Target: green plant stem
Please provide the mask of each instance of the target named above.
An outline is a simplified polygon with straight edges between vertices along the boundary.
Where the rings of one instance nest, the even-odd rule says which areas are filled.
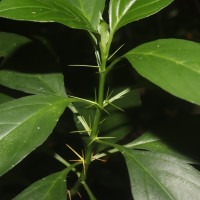
[[[96,110],[95,116],[92,127],[92,131],[90,137],[90,143],[87,145],[85,153],[85,168],[82,172],[79,179],[78,180],[71,191],[72,196],[73,195],[77,193],[78,189],[82,183],[83,184],[85,182],[87,171],[92,159],[90,158],[92,158],[94,143],[92,142],[94,142],[98,135],[98,131],[101,115],[102,110],[98,107]],[[99,86],[98,99],[98,103],[100,106],[101,108],[103,105],[104,97],[105,79],[106,77],[104,72],[100,74],[99,81]]]
[[[100,74],[98,96],[98,105],[101,107],[103,107],[104,96],[105,82],[106,76],[105,72],[104,72]],[[90,137],[92,141],[95,140],[98,134],[98,128],[100,120],[101,115],[101,111],[102,112],[100,108],[97,108],[96,111],[94,120],[92,128],[91,137]]]
[[[85,189],[90,199],[91,200],[96,200],[96,198],[88,186],[86,182],[81,183],[83,184],[83,186]]]
[[[101,65],[99,68],[99,80],[98,97],[97,104],[100,106],[96,108],[96,110],[95,115],[90,136],[90,141],[86,147],[85,154],[85,158],[84,169],[83,169],[79,178],[75,184],[72,190],[71,189],[71,194],[74,195],[76,194],[80,185],[85,183],[86,177],[87,172],[90,164],[92,161],[92,156],[95,143],[93,142],[97,139],[99,131],[99,125],[100,123],[102,110],[103,106],[104,98],[105,82],[107,74],[106,72],[106,68],[109,52],[113,36],[113,34],[111,34],[109,38],[108,43],[106,46],[106,49],[101,49],[101,47],[100,46],[101,58]],[[110,68],[114,66],[114,65],[119,61],[115,62],[114,63]],[[98,57],[97,60],[98,62]]]

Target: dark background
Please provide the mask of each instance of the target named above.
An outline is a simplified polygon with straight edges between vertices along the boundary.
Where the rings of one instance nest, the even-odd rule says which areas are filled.
[[[25,71],[43,71],[47,68],[53,71],[61,70],[65,76],[65,80],[66,88],[69,94],[82,97],[91,97],[94,93],[94,88],[97,82],[95,71],[90,69],[73,67],[67,66],[70,64],[95,64],[95,59],[92,46],[87,35],[84,31],[70,29],[59,24],[45,23],[47,24],[24,22],[20,22],[4,19],[0,19],[0,31],[16,33],[26,36],[34,40],[34,45],[25,48],[15,55],[15,59],[12,67],[24,66]],[[122,86],[133,85],[138,82],[144,85],[140,90],[142,102],[142,106],[134,111],[134,115],[129,115],[135,124],[133,132],[130,138],[135,138],[147,130],[153,130],[159,135],[162,128],[162,134],[171,136],[164,139],[172,145],[176,146],[179,150],[184,152],[199,160],[199,119],[198,115],[200,111],[199,107],[174,97],[155,86],[142,79],[130,66],[127,62],[122,62],[119,67],[114,70],[108,81],[113,87]],[[124,47],[117,53],[120,55],[140,44],[161,38],[180,38],[200,42],[200,0],[175,0],[175,2],[157,14],[148,18],[130,24],[120,29],[115,36],[111,52],[124,43]],[[55,172],[63,169],[63,165],[53,158],[53,153],[55,152],[68,159],[74,156],[64,145],[66,143],[80,150],[82,145],[80,137],[75,134],[66,134],[75,129],[71,113],[66,111],[57,126],[54,132],[44,144],[33,152],[19,164],[0,179],[0,200],[9,200],[33,182],[43,177]],[[122,157],[117,154],[108,159],[106,163],[96,162],[91,166],[88,182],[99,200],[109,200],[113,199],[118,200],[132,200],[126,167]],[[15,97],[23,96],[25,94],[0,87],[1,90]],[[69,187],[73,185],[74,179],[72,174],[69,179]],[[88,199],[88,197],[81,190],[82,199]],[[195,113],[195,117],[190,115]]]

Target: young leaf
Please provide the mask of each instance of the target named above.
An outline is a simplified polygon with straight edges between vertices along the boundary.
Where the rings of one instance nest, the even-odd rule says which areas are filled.
[[[101,16],[101,14],[104,8],[105,0],[94,0],[90,1],[86,0],[19,0],[21,1],[15,0],[0,0],[0,17],[3,17],[18,20],[24,20],[40,22],[57,22],[63,24],[72,28],[85,29],[83,30],[97,31],[97,25]]]
[[[176,39],[164,39],[147,43],[135,48],[124,55],[138,72],[140,74],[144,77],[168,92],[178,97],[186,100],[193,103],[200,104],[200,95],[199,91],[200,83],[199,78],[200,80],[200,44],[189,41]]]
[[[56,124],[60,116],[66,107],[69,103],[69,100],[66,98],[54,96],[48,96],[36,95],[13,100],[8,102],[0,105],[0,161],[0,176],[6,172],[13,167],[32,151],[38,146],[45,141],[52,131]]]
[[[59,73],[39,74],[33,74],[23,73],[7,70],[0,70],[0,84],[10,88],[23,91],[27,93],[36,94],[43,94],[47,95],[52,94],[50,95],[66,96],[64,84],[63,75]]]
[[[153,199],[174,200],[180,199],[183,200],[194,199],[198,199],[200,195],[200,173],[194,168],[182,160],[175,156],[163,153],[155,152],[140,150],[127,149],[123,149],[123,154],[125,158],[130,178],[132,194],[135,200],[155,200]]]
[[[66,176],[69,171],[70,170],[63,170],[65,171],[58,172],[50,175],[42,179],[37,181],[31,185],[14,198],[13,200],[56,200],[54,199],[62,200],[66,200],[67,196],[66,181]]]
[[[115,32],[116,30],[125,25],[131,22],[147,17],[156,13],[171,3],[174,0],[147,0],[149,1],[143,0],[111,0],[110,3],[109,13],[110,27],[111,31]]]

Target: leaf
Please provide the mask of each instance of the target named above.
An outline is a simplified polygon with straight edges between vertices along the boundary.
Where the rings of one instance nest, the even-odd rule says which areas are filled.
[[[130,143],[125,146],[129,148],[142,149],[154,151],[165,153],[171,152],[170,153],[171,155],[172,150],[168,147],[167,146],[160,138],[149,131],[145,133],[141,135],[141,136],[134,140]]]
[[[31,185],[14,198],[13,200],[56,200],[54,199],[62,200],[66,200],[67,197],[66,192],[67,194],[66,183],[66,176],[69,171],[68,168],[66,172],[66,170],[52,174],[42,179],[37,181]]]
[[[36,95],[32,96],[26,97],[10,101],[6,103],[0,105],[0,161],[0,176],[6,172],[13,167],[32,151],[38,146],[44,142],[53,130],[60,116],[66,107],[69,103],[69,100],[66,98],[54,96],[49,96]]]
[[[109,10],[110,30],[114,32],[121,27],[131,22],[136,21],[154,14],[161,10],[163,8],[170,4],[173,0],[147,0],[149,1],[143,0],[121,0],[115,1],[117,0],[111,0],[110,3]]]
[[[9,70],[0,70],[0,84],[9,88],[23,91],[27,93],[36,94],[48,94],[62,96],[66,96],[64,84],[63,74],[59,73],[39,74],[35,74],[31,73],[32,74],[17,72]]]
[[[196,160],[200,162],[200,155],[199,138],[200,126],[199,128],[200,115],[196,114],[191,115],[183,115],[176,117],[174,117],[166,122],[156,127],[152,128],[152,130],[147,132],[132,142],[127,145],[132,147],[154,151],[171,154],[175,154],[175,155],[183,158],[191,163],[197,163]]]
[[[168,92],[178,97],[193,103],[200,104],[200,95],[199,91],[200,83],[199,78],[200,80],[200,44],[189,41],[174,39],[164,39],[151,42],[141,45],[130,51],[124,55],[138,72],[140,74],[144,77]]]
[[[151,133],[151,134],[146,133],[134,141],[127,145],[123,146],[102,141],[100,143],[111,146],[119,150],[123,155],[125,159],[130,179],[132,193],[134,200],[153,200],[157,199],[162,200],[177,200],[198,199],[200,195],[200,174],[198,170],[197,170],[188,163],[192,163],[191,160],[186,157],[180,155],[166,144],[157,136]],[[113,153],[117,151],[114,149],[109,151],[109,153]],[[106,156],[103,153],[102,156]]]
[[[0,93],[0,104],[7,102],[11,100],[13,100],[13,98],[12,97],[2,93]]]
[[[151,132],[152,131],[147,131],[147,132],[141,135],[141,136],[134,140],[130,143],[126,144],[125,147],[133,149],[147,150],[152,152],[161,153],[172,155],[173,155],[180,158],[181,159],[182,157],[182,161],[185,162],[191,163],[195,163],[193,160],[185,156],[179,151],[173,147],[171,146],[158,136]]]
[[[26,37],[11,33],[1,32],[0,33],[0,57],[2,57],[3,62],[6,59],[14,52],[20,47],[26,44],[31,42],[31,40],[27,38]]]
[[[40,22],[57,22],[63,24],[72,28],[84,29],[85,30],[96,31],[99,20],[102,12],[104,8],[105,0],[91,0],[93,1],[85,0],[19,0],[21,1],[15,0],[0,0],[0,16],[3,17],[12,19],[17,20],[24,20]]]
[[[153,200],[157,199],[162,200],[179,200],[198,199],[200,195],[200,173],[194,168],[177,157],[168,154],[148,151],[136,150],[126,148],[122,151],[125,158],[130,178],[132,194],[135,200]]]
[[[105,0],[92,0],[94,1],[86,0],[67,0],[76,7],[79,12],[81,12],[83,16],[85,16],[94,29],[95,30],[97,30],[97,25],[99,24],[99,20],[101,19],[102,14],[105,4]]]

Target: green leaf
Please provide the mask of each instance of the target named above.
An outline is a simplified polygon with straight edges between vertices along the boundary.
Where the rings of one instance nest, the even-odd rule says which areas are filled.
[[[13,98],[12,97],[2,93],[0,93],[0,104],[7,102],[11,100],[13,100]]]
[[[151,42],[141,45],[130,51],[124,55],[138,72],[140,74],[144,77],[168,92],[178,97],[186,100],[193,103],[200,104],[200,93],[198,92],[200,87],[200,56],[200,44],[189,41],[174,39],[165,39]]]
[[[31,185],[14,198],[13,200],[56,200],[54,199],[62,200],[66,200],[67,196],[66,181],[66,176],[69,171],[70,170],[63,170],[65,171],[58,172],[50,175],[42,179],[37,181]]]
[[[35,95],[10,101],[6,103],[0,105],[0,161],[0,176],[6,172],[13,167],[32,151],[38,146],[45,141],[52,131],[56,124],[60,116],[66,107],[69,103],[69,100],[66,98],[54,96],[49,96]]]
[[[194,168],[182,160],[175,156],[163,153],[147,151],[139,150],[135,150],[126,148],[122,150],[125,158],[129,174],[131,185],[132,194],[135,200],[153,200],[157,199],[162,200],[179,200],[198,199],[200,195],[200,173]]]
[[[156,136],[152,133],[146,133],[129,144],[125,145],[126,147],[115,145],[121,152],[125,158],[129,174],[131,184],[131,188],[134,199],[136,200],[145,199],[143,200],[155,199],[159,199],[167,200],[165,199],[175,200],[179,199],[183,200],[192,199],[197,199],[200,194],[200,172],[187,163],[192,163],[191,160],[183,156],[173,149],[163,141]]]
[[[0,57],[3,57],[1,58],[6,59],[14,52],[20,47],[26,44],[31,42],[31,40],[27,38],[26,37],[11,33],[1,32],[0,33]]]
[[[94,0],[90,1],[86,0],[19,0],[21,1],[15,0],[0,0],[0,17],[3,17],[18,20],[24,20],[40,22],[57,22],[73,28],[83,29],[92,31],[96,31],[99,20],[101,17],[102,12],[104,8],[105,0]]]
[[[105,0],[92,0],[94,1],[86,0],[68,0],[71,4],[77,8],[78,12],[80,12],[89,22],[94,29],[95,30],[97,30],[97,25],[99,24],[99,20],[101,19],[105,4]]]
[[[0,84],[9,88],[23,91],[27,93],[36,94],[48,94],[62,96],[66,96],[65,90],[64,83],[63,75],[60,73],[38,74],[31,74],[18,72],[7,70],[0,70]]]
[[[173,0],[124,0],[111,0],[110,3],[109,13],[110,27],[111,31],[115,32],[116,30],[125,25],[131,22],[147,17],[156,13],[171,3]]]
[[[145,133],[141,135],[141,136],[134,140],[130,143],[126,145],[127,148],[142,149],[154,151],[158,152],[158,151],[163,153],[167,153],[169,154],[173,153],[173,150],[168,147],[166,143],[163,142],[159,137],[152,133],[152,132],[149,131]]]
[[[130,143],[126,144],[125,147],[133,149],[147,150],[152,152],[161,153],[172,155],[173,155],[180,158],[184,162],[193,163],[195,162],[191,159],[185,156],[176,149],[168,144],[162,139],[161,138],[150,131],[147,131],[147,132],[141,135],[141,136],[134,140]]]

